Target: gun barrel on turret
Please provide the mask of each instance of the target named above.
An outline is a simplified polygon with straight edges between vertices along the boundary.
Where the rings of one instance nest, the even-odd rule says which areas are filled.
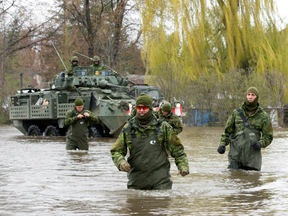
[[[100,82],[98,83],[101,88],[105,88],[107,87],[114,88],[112,87],[117,88],[121,88],[121,86],[109,83],[109,82],[105,80],[100,80],[102,81],[98,81]]]
[[[121,88],[121,86],[108,83],[106,83],[106,87],[112,87],[117,88]]]

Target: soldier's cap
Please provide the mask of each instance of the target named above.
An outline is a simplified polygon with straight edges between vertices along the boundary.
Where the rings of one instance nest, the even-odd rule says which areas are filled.
[[[141,94],[140,94],[136,100],[136,105],[137,107],[140,103],[141,104],[145,106],[149,106],[150,110],[154,109],[153,108],[152,103],[153,103],[152,98],[148,95],[144,93],[143,93]]]
[[[79,60],[78,56],[72,56],[71,58],[71,62],[74,61],[79,61]]]
[[[259,97],[259,93],[257,89],[258,88],[253,87],[249,87],[251,88],[248,88],[246,94],[250,93],[254,93],[257,97]]]
[[[171,112],[172,110],[171,105],[168,103],[166,103],[162,105],[161,110],[165,112]]]
[[[74,103],[75,106],[80,106],[84,105],[83,100],[81,98],[77,98]]]

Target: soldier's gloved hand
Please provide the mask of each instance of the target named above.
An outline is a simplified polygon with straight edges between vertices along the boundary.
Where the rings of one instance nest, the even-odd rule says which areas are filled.
[[[126,172],[130,172],[130,164],[126,161],[122,161],[120,165],[120,170]]]
[[[181,174],[181,176],[185,177],[185,176],[189,174],[190,173],[186,170],[179,170],[178,173],[178,175]]]
[[[86,117],[89,117],[89,113],[85,112],[84,113],[83,115]]]
[[[261,144],[259,142],[255,142],[250,145],[255,149],[258,150],[262,149],[261,148]]]
[[[81,114],[80,114],[76,117],[79,119],[83,118],[84,116]]]
[[[223,154],[225,153],[226,147],[223,145],[219,145],[218,150],[217,148],[218,153]]]

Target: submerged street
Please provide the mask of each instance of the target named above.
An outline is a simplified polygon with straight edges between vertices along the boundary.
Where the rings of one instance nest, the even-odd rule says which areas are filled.
[[[109,150],[117,138],[98,138],[90,139],[90,151],[74,151],[66,152],[65,147],[65,137],[30,137],[22,135],[18,130],[11,126],[0,126],[1,147],[0,158],[0,215],[8,216],[27,215],[131,215],[244,215],[283,215],[287,213],[288,207],[288,129],[274,129],[274,139],[271,145],[262,150],[262,168],[261,172],[253,171],[231,171],[227,169],[228,163],[228,148],[224,155],[217,154],[217,150],[224,127],[184,127],[183,132],[179,136],[184,144],[190,167],[190,174],[185,177],[178,176],[176,166],[172,157],[171,160],[171,174],[173,182],[172,190],[158,191],[150,191],[128,190],[126,186],[127,180],[126,173],[118,171],[112,161]]]

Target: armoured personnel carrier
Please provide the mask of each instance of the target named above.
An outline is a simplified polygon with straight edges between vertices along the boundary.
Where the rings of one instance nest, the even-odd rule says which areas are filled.
[[[22,74],[20,74],[20,92],[14,96],[11,96],[10,107],[10,119],[15,127],[25,135],[43,136],[65,136],[67,129],[64,123],[66,112],[74,108],[74,100],[79,97],[83,99],[84,103],[84,109],[88,109],[94,113],[100,120],[100,124],[92,125],[89,129],[91,137],[110,136],[117,137],[125,123],[130,116],[126,113],[129,109],[129,104],[135,105],[135,99],[128,96],[129,87],[127,78],[123,78],[119,76],[113,71],[98,71],[94,72],[92,67],[74,67],[72,76],[68,76],[62,71],[56,78],[56,83],[50,85],[50,89],[40,90],[32,87],[22,88]]]
[[[131,86],[129,91],[128,94],[135,99],[142,93],[148,94],[153,100],[153,104],[154,110],[158,110],[164,103],[170,103],[172,108],[172,111],[180,117],[181,115],[182,117],[182,106],[184,105],[184,101],[182,100],[183,101],[176,100],[174,97],[172,102],[168,102],[161,93],[159,88],[155,86],[150,86],[146,84],[136,84],[132,86]]]

